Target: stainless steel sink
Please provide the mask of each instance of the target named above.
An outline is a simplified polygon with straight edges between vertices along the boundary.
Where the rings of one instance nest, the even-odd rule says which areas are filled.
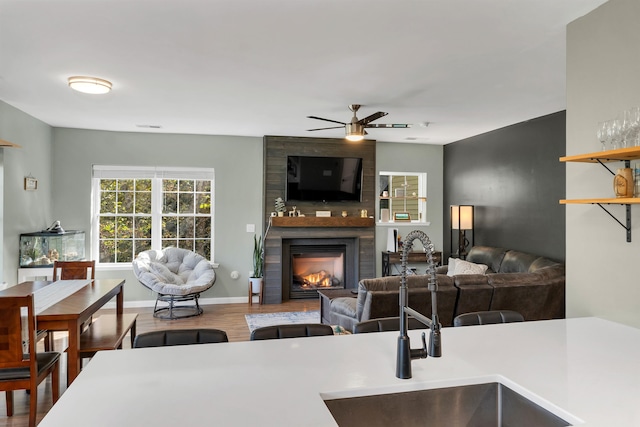
[[[325,399],[325,403],[339,426],[359,427],[394,426],[466,427],[505,427],[509,426],[526,427],[552,427],[573,425],[502,384],[497,382],[395,393],[333,399]]]

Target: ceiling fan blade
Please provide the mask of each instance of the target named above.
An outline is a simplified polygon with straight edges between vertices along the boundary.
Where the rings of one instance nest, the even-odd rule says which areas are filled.
[[[364,118],[359,120],[358,123],[362,125],[366,125],[371,122],[387,115],[388,113],[379,111],[379,112],[373,114]]]
[[[334,120],[323,118],[315,116],[307,116],[308,118],[320,120],[336,123],[340,124],[345,125],[346,123]]]
[[[344,126],[337,126],[333,127],[318,128],[314,129],[308,129],[308,131],[313,131],[322,130],[331,129],[344,128]]]
[[[363,127],[370,128],[409,128],[413,126],[410,124],[368,124]]]

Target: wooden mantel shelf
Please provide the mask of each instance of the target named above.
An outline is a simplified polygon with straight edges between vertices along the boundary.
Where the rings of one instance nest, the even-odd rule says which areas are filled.
[[[374,218],[350,217],[323,217],[307,216],[305,217],[275,217],[271,218],[272,222],[272,227],[353,227],[374,227],[375,225]]]

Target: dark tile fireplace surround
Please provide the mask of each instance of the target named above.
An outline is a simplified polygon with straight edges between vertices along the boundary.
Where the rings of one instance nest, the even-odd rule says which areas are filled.
[[[367,140],[357,144],[350,144],[341,139],[264,136],[264,230],[268,230],[265,240],[264,292],[262,301],[266,304],[277,304],[290,298],[291,279],[290,264],[290,248],[292,244],[315,245],[346,245],[344,288],[355,289],[360,279],[375,277],[375,225],[373,219],[359,217],[360,210],[365,209],[372,215],[375,208],[375,141]],[[271,224],[270,212],[274,210],[274,202],[277,197],[285,197],[286,160],[288,155],[361,157],[363,161],[362,201],[358,202],[341,202],[329,203],[307,202],[295,202],[296,207],[306,216],[298,218],[274,218]],[[332,212],[332,218],[317,218],[314,213],[319,210],[328,210]],[[316,297],[317,292],[312,291],[301,297]],[[345,209],[349,216],[343,219],[339,213]],[[295,204],[287,201],[287,209]]]
[[[290,299],[291,275],[290,268],[290,245],[302,242],[311,245],[337,245],[344,244],[353,250],[346,255],[344,289],[355,289],[359,280],[366,277],[373,277],[375,273],[374,252],[374,227],[361,228],[341,227],[272,227],[266,240],[265,251],[264,302],[268,304],[281,302]],[[318,296],[313,291],[304,296],[312,298]]]

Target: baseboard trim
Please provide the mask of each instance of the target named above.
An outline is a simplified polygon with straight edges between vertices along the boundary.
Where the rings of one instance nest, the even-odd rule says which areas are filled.
[[[199,299],[199,304],[203,305],[224,304],[234,304],[239,303],[248,304],[248,297],[225,297],[223,298],[203,298]],[[156,300],[140,300],[138,301],[124,301],[124,308],[154,308]],[[114,300],[113,302],[106,303],[103,308],[114,309],[116,308],[116,304]]]

